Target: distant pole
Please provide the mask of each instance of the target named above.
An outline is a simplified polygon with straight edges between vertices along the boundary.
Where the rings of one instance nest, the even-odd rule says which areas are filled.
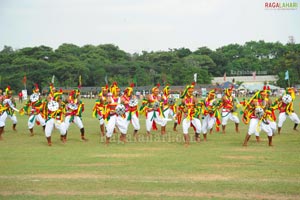
[[[27,80],[26,73],[23,78],[23,82],[25,90],[26,90],[26,84]]]

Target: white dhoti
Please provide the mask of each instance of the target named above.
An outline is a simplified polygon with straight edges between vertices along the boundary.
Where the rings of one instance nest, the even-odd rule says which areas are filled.
[[[118,128],[122,134],[126,134],[127,133],[126,118],[124,118],[120,116],[115,115],[111,115],[107,123],[105,124],[106,128],[106,135],[109,139],[112,136],[115,128],[117,126]]]
[[[287,116],[296,124],[299,124],[300,122],[299,118],[296,113],[293,112],[289,115],[284,112],[283,112],[279,114],[278,119],[278,127],[280,128],[282,127],[285,120],[286,120]]]
[[[132,112],[130,113],[129,111],[127,112],[126,113],[126,118],[125,116],[126,120],[126,126],[128,127],[131,122],[134,128],[134,130],[138,130],[140,129],[140,125],[138,117],[136,113],[137,112]],[[129,114],[131,114],[131,118],[132,119],[128,120]]]
[[[216,121],[216,118],[214,116],[210,116],[208,113],[205,117],[204,115],[204,118],[202,122],[202,130],[203,134],[207,134],[208,131],[213,128],[214,125]]]
[[[248,134],[249,135],[255,134],[255,136],[259,136],[260,135],[260,131],[262,130],[266,133],[267,133],[268,136],[272,136],[273,134],[273,132],[269,123],[266,121],[259,120],[258,118],[251,118],[249,123]]]
[[[43,126],[47,125],[46,124],[45,119],[40,115],[42,114],[39,114],[35,115],[31,115],[28,120],[28,128],[31,129],[34,127],[36,121],[37,121]]]
[[[230,120],[237,124],[240,122],[238,116],[235,115],[231,112],[223,109],[222,114],[222,125],[227,125],[228,120]]]
[[[54,127],[59,130],[59,131],[61,135],[65,135],[66,133],[66,128],[65,123],[60,121],[61,120],[57,120],[52,118],[50,119],[46,122],[45,132],[45,136],[48,137],[50,137],[52,133]]]
[[[67,116],[66,116],[64,121],[66,128],[67,131],[69,127],[71,122],[73,122],[79,127],[77,128],[82,129],[84,127],[81,119],[79,116],[74,116],[74,117],[73,121],[70,122],[70,120],[72,116],[71,115]]]
[[[152,126],[154,122],[159,125],[164,126],[166,124],[165,119],[160,116],[158,111],[149,111],[148,113],[147,111],[146,124],[146,129],[149,133],[150,131]]]
[[[187,118],[185,118],[184,120],[183,118],[182,124],[183,130],[183,134],[186,134],[184,135],[188,134],[188,128],[192,126],[192,124],[194,128],[195,126],[196,131],[195,129],[196,133],[200,133],[201,131],[201,123],[200,119],[196,118],[192,118],[191,120]]]

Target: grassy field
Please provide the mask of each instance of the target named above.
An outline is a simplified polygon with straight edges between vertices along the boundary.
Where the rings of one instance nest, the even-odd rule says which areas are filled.
[[[162,137],[155,131],[149,140],[145,135],[145,122],[144,117],[140,117],[141,127],[139,141],[135,142],[132,138],[133,127],[130,126],[128,134],[128,143],[124,144],[119,142],[117,134],[109,146],[104,146],[104,139],[100,137],[99,121],[91,117],[91,110],[95,100],[85,100],[86,110],[83,117],[88,142],[81,142],[79,130],[73,123],[68,133],[68,140],[66,144],[62,144],[57,130],[52,133],[53,147],[48,147],[41,126],[35,126],[35,136],[30,137],[27,128],[27,122],[28,116],[18,116],[19,121],[16,132],[11,130],[12,123],[8,118],[6,124],[4,138],[0,143],[0,199],[133,199],[300,199],[300,133],[292,130],[293,124],[288,118],[284,125],[281,135],[276,135],[273,139],[274,147],[267,146],[267,137],[265,133],[261,133],[261,142],[256,144],[254,135],[250,140],[247,147],[242,146],[247,129],[247,125],[241,124],[239,133],[234,133],[234,124],[229,122],[226,135],[215,132],[208,136],[208,142],[192,143],[187,149],[183,145],[182,127],[178,126],[178,132],[173,132],[171,122],[167,127],[167,135]],[[299,115],[299,96],[295,110]],[[190,128],[191,139],[193,132]],[[20,104],[16,107],[20,108]]]

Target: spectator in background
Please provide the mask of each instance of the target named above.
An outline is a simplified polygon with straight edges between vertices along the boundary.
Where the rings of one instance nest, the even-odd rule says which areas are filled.
[[[19,103],[22,103],[23,101],[23,94],[21,90],[18,95],[19,99]]]

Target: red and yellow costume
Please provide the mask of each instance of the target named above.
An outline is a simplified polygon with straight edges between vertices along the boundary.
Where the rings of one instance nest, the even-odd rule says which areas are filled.
[[[80,99],[80,91],[79,89],[75,89],[70,92],[67,105],[66,104],[65,123],[66,129],[67,131],[71,123],[75,123],[80,130],[82,140],[86,140],[84,126],[82,122],[82,114],[84,111],[84,104]]]
[[[95,118],[99,119],[101,133],[103,137],[105,133],[104,121],[105,123],[104,115],[105,117],[105,109],[107,101],[108,87],[108,85],[105,85],[107,86],[101,88],[101,92],[99,93],[98,98],[95,103],[93,109],[93,114],[92,114]]]
[[[280,134],[281,129],[287,117],[288,116],[294,123],[294,128],[292,129],[296,130],[298,125],[300,122],[298,115],[295,112],[293,106],[293,102],[295,99],[295,93],[294,88],[290,88],[290,87],[286,89],[285,95],[279,100],[277,102],[277,106],[279,111],[278,122],[278,133]],[[289,96],[290,100],[289,102],[285,102],[281,99]]]
[[[106,124],[105,123],[106,129],[106,143],[108,144],[111,137],[112,137],[115,127],[117,126],[121,133],[122,139],[121,137],[122,141],[127,132],[126,120],[124,116],[121,116],[116,113],[116,110],[117,106],[121,104],[121,98],[119,97],[120,93],[120,89],[115,81],[111,87],[110,88],[110,92],[112,93],[108,93],[107,98],[107,103],[105,112],[105,116]]]
[[[159,95],[159,85],[160,87],[159,83],[157,86],[152,88],[152,94],[149,94],[147,98],[144,102],[145,103],[143,109],[145,110],[146,116],[146,129],[149,136],[151,128],[154,130],[158,130],[157,129],[156,123],[157,124],[161,125],[161,134],[165,134],[165,124],[166,124],[165,120],[161,115],[161,108],[160,101],[161,99]]]
[[[22,109],[22,112],[24,112],[29,115],[28,124],[28,128],[30,131],[31,135],[33,135],[33,128],[35,124],[40,125],[40,123],[43,127],[43,129],[45,129],[46,121],[45,122],[46,114],[46,105],[47,105],[46,101],[41,98],[40,96],[39,89],[37,84],[35,84],[35,88],[33,89],[33,93]]]
[[[199,118],[201,113],[201,109],[198,108],[197,101],[196,97],[193,96],[194,88],[194,83],[190,85],[187,85],[185,90],[182,94],[180,98],[182,99],[180,107],[180,112],[179,112],[177,117],[181,118],[180,116],[182,112],[184,116],[182,122],[183,131],[185,143],[185,145],[189,145],[189,138],[188,131],[189,127],[193,127],[195,131],[195,137],[196,141],[200,141],[201,125],[200,119]]]
[[[134,84],[132,84],[124,90],[124,93],[121,98],[121,102],[125,107],[125,116],[127,121],[126,122],[127,128],[131,122],[132,126],[133,124],[134,130],[134,136],[136,136],[137,132],[140,128],[140,125],[138,117],[138,101],[134,95],[133,94],[133,90]]]

